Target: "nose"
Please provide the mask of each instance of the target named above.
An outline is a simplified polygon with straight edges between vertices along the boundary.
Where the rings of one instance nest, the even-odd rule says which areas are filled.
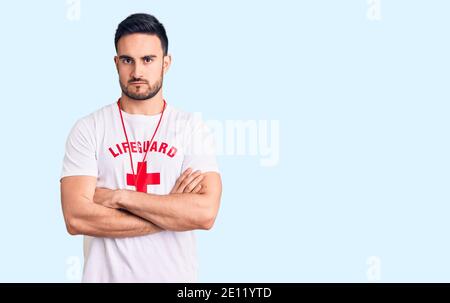
[[[143,78],[143,68],[142,64],[138,63],[137,62],[134,66],[134,69],[131,76],[138,79],[141,78]]]

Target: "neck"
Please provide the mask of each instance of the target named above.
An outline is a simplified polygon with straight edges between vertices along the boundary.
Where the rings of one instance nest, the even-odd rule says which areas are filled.
[[[153,115],[161,113],[163,109],[164,105],[164,100],[160,91],[158,94],[151,98],[146,100],[135,100],[128,97],[122,93],[120,101],[120,105],[122,110],[130,114]]]

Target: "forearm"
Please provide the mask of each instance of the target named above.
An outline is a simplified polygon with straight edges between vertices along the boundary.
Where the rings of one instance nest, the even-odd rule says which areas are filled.
[[[71,228],[69,232],[74,235],[79,234],[100,237],[107,237],[116,238],[140,236],[160,232],[162,229],[151,222],[139,217],[125,211],[109,208],[87,201],[84,203],[80,203],[78,210],[75,212],[70,221]]]
[[[180,194],[158,195],[132,191],[127,191],[121,197],[118,206],[167,230],[180,231],[199,229],[209,229],[214,221],[216,210],[212,208],[211,197],[207,195],[203,194],[184,193]]]

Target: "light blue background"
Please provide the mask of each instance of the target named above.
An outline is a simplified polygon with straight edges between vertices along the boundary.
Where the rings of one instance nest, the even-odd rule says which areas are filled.
[[[59,182],[64,146],[69,130],[77,119],[117,99],[120,93],[113,61],[114,52],[113,37],[118,23],[132,12],[153,13],[167,28],[174,63],[165,80],[165,96],[168,102],[187,111],[202,111],[204,119],[229,120],[280,120],[280,161],[276,167],[261,167],[256,156],[219,156],[224,188],[220,213],[213,230],[198,232],[201,282],[367,282],[368,257],[377,256],[381,261],[381,282],[450,281],[449,160],[449,55],[450,1],[381,0],[381,21],[371,21],[366,17],[369,6],[365,0],[255,1],[104,1],[82,0],[80,20],[72,22],[66,18],[68,6],[64,0],[38,1],[3,1],[0,10],[1,48],[1,156],[2,160],[0,282],[72,282],[70,256],[82,258],[82,237],[71,237],[66,232],[60,207]]]

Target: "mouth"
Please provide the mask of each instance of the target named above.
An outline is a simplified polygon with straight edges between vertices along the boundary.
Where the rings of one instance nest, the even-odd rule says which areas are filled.
[[[139,85],[146,84],[146,82],[132,82],[129,84],[134,85]]]

